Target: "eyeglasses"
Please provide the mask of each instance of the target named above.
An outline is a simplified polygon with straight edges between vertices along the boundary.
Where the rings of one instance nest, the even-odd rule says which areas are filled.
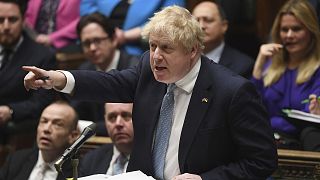
[[[0,24],[3,24],[5,22],[6,18],[10,24],[13,24],[17,22],[20,18],[16,16],[11,16],[9,17],[0,17]]]
[[[84,48],[89,48],[91,44],[95,44],[93,45],[98,46],[102,43],[101,42],[107,39],[109,39],[109,37],[97,37],[95,38],[86,40],[82,42],[81,43]]]

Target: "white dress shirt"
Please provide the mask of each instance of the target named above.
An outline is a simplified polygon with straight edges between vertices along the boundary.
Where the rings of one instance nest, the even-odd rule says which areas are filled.
[[[36,164],[33,169],[30,175],[28,180],[39,180],[39,179],[38,175],[40,174],[42,170],[41,166],[44,164],[45,164],[49,167],[48,168],[45,172],[43,178],[45,180],[56,180],[57,176],[58,176],[58,172],[56,170],[54,166],[54,162],[48,163],[46,163],[43,159],[43,157],[40,150],[38,154],[38,159]]]
[[[117,69],[118,63],[119,65],[120,51],[118,50],[119,49],[115,50],[115,53],[111,62],[108,67],[104,70],[100,69],[98,66],[94,66],[96,67],[96,70],[101,71],[107,72],[113,69]]]
[[[180,138],[186,114],[188,108],[192,93],[200,69],[201,63],[200,58],[195,65],[187,75],[180,80],[175,83],[177,87],[174,91],[174,96],[175,102],[173,114],[173,119],[171,133],[169,138],[169,142],[166,157],[165,159],[164,176],[165,179],[170,180],[175,176],[181,174],[180,171],[178,159],[179,146]]]
[[[224,40],[220,45],[206,54],[207,57],[213,61],[217,63],[219,63],[221,56],[223,50],[225,45],[225,44]]]
[[[113,147],[113,155],[109,165],[109,167],[106,173],[108,175],[112,176],[113,168],[113,166],[116,160],[120,154],[119,150],[114,146]],[[123,172],[127,172],[126,171],[128,164],[129,161],[128,161],[127,161],[124,167],[125,171]],[[130,156],[126,156],[128,160],[129,160]]]

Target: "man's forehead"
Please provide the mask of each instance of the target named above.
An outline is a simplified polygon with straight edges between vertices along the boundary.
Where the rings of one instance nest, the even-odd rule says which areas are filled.
[[[173,40],[166,35],[156,34],[157,35],[153,34],[150,34],[149,41],[150,42],[164,44],[174,44]]]

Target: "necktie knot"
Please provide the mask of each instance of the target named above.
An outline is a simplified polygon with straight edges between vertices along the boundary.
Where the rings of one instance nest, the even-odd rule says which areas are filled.
[[[1,69],[8,63],[10,55],[12,54],[13,50],[9,48],[4,48],[1,52],[2,57],[0,69]]]
[[[115,175],[123,173],[125,170],[125,165],[128,160],[125,154],[121,153],[117,158],[113,166],[113,175]]]
[[[39,171],[37,176],[39,180],[43,180],[45,176],[46,171],[49,170],[49,165],[47,163],[43,163],[39,165]]]
[[[127,161],[127,157],[122,153],[118,156],[117,161],[121,164],[125,164]]]
[[[169,84],[167,88],[167,94],[172,94],[174,90],[174,88],[175,90],[177,86],[173,83],[171,84]]]

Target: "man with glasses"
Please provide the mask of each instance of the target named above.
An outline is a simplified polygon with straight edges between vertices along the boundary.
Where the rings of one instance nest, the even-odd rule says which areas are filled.
[[[107,144],[102,146],[95,150],[90,152],[84,156],[80,163],[80,176],[86,176],[96,174],[101,174],[114,175],[119,174],[125,172],[127,167],[130,154],[131,153],[134,135],[132,121],[132,111],[133,103],[105,103],[105,125],[107,129],[108,133],[112,140],[113,144]]]
[[[36,121],[39,117],[42,110],[52,101],[54,96],[47,91],[25,91],[22,80],[26,73],[20,69],[22,65],[40,66],[45,69],[55,68],[55,56],[49,49],[34,42],[23,30],[25,6],[24,1],[8,0],[0,0],[0,82],[1,86],[0,91],[0,144],[4,144],[6,143],[8,127],[12,127],[13,124],[23,123],[27,122],[27,126],[33,124],[34,130],[36,127]]]
[[[115,69],[120,70],[125,69],[138,63],[139,60],[138,57],[134,56],[128,54],[124,51],[117,49],[117,42],[115,32],[115,27],[111,24],[109,19],[102,14],[98,13],[95,13],[88,15],[81,18],[78,24],[77,29],[78,36],[80,37],[82,47],[84,54],[88,60],[81,65],[78,69],[87,70],[95,70],[105,72]],[[93,121],[97,123],[97,135],[106,135],[106,131],[104,123],[104,103],[88,102],[73,102],[74,105],[79,115],[80,119],[89,120]]]

